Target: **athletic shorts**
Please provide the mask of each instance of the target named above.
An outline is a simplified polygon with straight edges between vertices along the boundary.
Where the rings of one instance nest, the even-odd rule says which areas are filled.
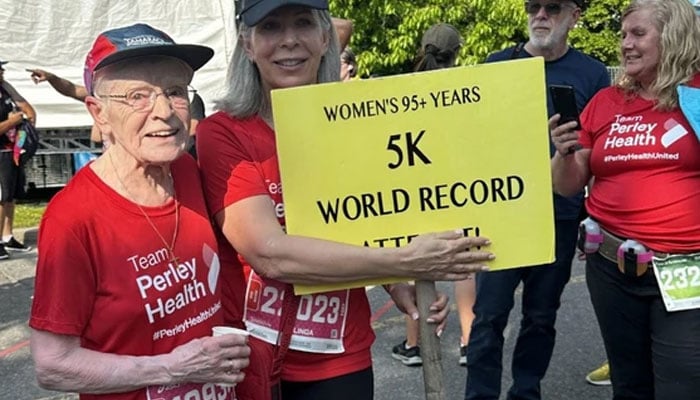
[[[12,152],[10,151],[2,151],[0,154],[0,202],[10,202],[24,195],[25,177],[24,167],[15,165]]]

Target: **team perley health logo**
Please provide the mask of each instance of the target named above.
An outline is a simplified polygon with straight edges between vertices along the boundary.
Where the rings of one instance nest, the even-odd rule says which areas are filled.
[[[202,246],[202,258],[209,269],[206,284],[198,279],[203,275],[197,273],[197,257],[176,262],[170,261],[167,249],[160,249],[143,257],[133,256],[128,259],[137,270],[146,272],[136,277],[136,282],[140,296],[145,303],[144,305],[148,321],[152,323],[189,305],[207,297],[215,294],[220,270],[220,262],[218,256],[214,250],[206,244]],[[163,263],[167,263],[166,267],[156,272],[147,270]],[[173,294],[173,289],[177,290]]]

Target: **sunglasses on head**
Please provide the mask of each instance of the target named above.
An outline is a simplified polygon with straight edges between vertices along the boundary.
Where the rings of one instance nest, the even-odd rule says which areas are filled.
[[[557,15],[561,13],[563,7],[561,3],[552,3],[542,4],[534,2],[525,2],[525,8],[526,12],[531,15],[535,15],[538,14],[541,8],[544,8],[546,14],[551,16],[552,15]]]

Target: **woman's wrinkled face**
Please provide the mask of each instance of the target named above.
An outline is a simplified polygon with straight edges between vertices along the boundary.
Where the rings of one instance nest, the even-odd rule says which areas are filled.
[[[95,90],[101,105],[100,115],[104,122],[100,126],[102,133],[111,136],[115,146],[120,146],[140,164],[165,164],[171,162],[181,155],[187,142],[190,116],[188,97],[188,85],[192,76],[192,70],[181,61],[167,57],[161,57],[156,62],[146,63],[115,65]],[[147,101],[145,97],[151,97],[153,101]],[[128,101],[121,96],[130,96]],[[146,105],[142,110],[136,108]],[[185,102],[181,101],[184,94]]]
[[[273,11],[252,28],[250,36],[243,38],[247,55],[251,61],[255,63],[258,69],[264,89],[268,91],[274,89],[292,87],[316,83],[319,67],[323,56],[328,49],[329,39],[328,33],[323,31],[310,8],[298,6],[284,6]]]
[[[635,80],[643,84],[648,84],[654,81],[657,75],[657,69],[660,59],[660,40],[661,34],[656,27],[653,20],[651,11],[647,9],[643,9],[633,12],[626,16],[622,23],[622,34],[621,43],[622,65],[626,73]]]

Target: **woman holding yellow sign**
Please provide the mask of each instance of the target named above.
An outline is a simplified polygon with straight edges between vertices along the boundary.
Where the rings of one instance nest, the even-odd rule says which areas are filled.
[[[465,238],[460,230],[419,236],[403,248],[369,248],[286,234],[282,193],[270,99],[270,90],[339,80],[340,55],[326,0],[297,0],[293,2],[270,0],[244,0],[242,4],[240,34],[229,70],[228,94],[218,104],[219,112],[202,121],[198,128],[197,143],[208,206],[227,241],[221,250],[223,268],[235,261],[234,246],[244,264],[251,268],[246,299],[236,303],[242,310],[254,349],[258,362],[262,354],[276,354],[273,368],[281,362],[281,385],[275,385],[276,369],[270,383],[278,388],[284,399],[370,399],[374,396],[370,347],[374,339],[370,323],[370,309],[364,288],[327,292],[303,297],[293,296],[291,283],[313,284],[347,282],[393,276],[435,280],[462,280],[474,272],[485,270],[484,262],[494,257],[489,252],[464,250],[490,243],[484,238]],[[414,289],[406,284],[390,285],[388,289],[397,307],[418,319]],[[436,313],[428,317],[437,324],[437,333],[441,331],[447,312],[445,295],[433,304]],[[247,373],[243,386],[251,383],[251,374]]]
[[[558,150],[552,162],[554,190],[563,195],[573,194],[594,178],[586,206],[591,217],[582,224],[581,241],[587,256],[586,279],[609,359],[614,397],[630,399],[700,399],[700,335],[700,219],[700,144],[695,129],[698,111],[684,108],[685,94],[700,88],[700,25],[688,0],[634,0],[623,13],[621,49],[623,72],[616,85],[602,90],[591,100],[581,115],[581,132],[574,131],[576,121],[557,126],[559,115],[550,120],[552,140]],[[582,150],[572,151],[580,143]]]

